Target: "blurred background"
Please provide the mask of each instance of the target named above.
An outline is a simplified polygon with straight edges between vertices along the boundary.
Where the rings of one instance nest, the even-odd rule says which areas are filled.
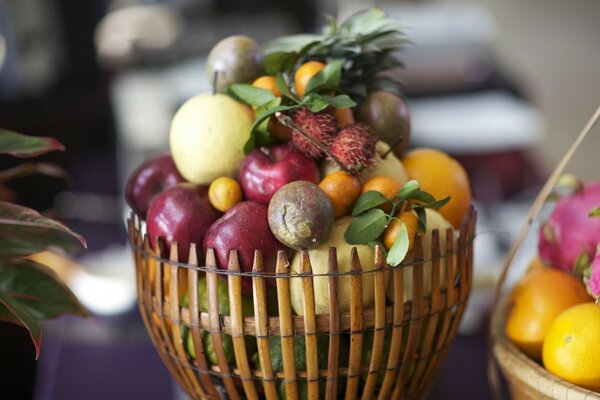
[[[261,43],[278,36],[321,28],[324,13],[342,17],[376,4],[402,20],[412,44],[400,55],[407,68],[400,72],[412,112],[413,146],[435,146],[457,157],[468,170],[480,217],[476,247],[474,292],[458,339],[431,392],[430,399],[490,399],[485,375],[487,322],[494,284],[513,233],[519,228],[529,204],[550,171],[600,102],[599,2],[593,0],[469,1],[367,1],[181,0],[0,0],[0,127],[32,135],[54,136],[66,145],[66,153],[45,155],[43,159],[61,164],[72,176],[71,183],[40,177],[23,178],[12,184],[20,203],[51,212],[88,239],[89,250],[69,263],[46,254],[94,317],[87,320],[66,317],[46,324],[41,355],[37,363],[26,333],[0,322],[0,397],[10,399],[184,399],[154,350],[137,311],[132,259],[126,244],[124,188],[129,173],[147,157],[166,150],[171,116],[187,98],[211,88],[204,74],[205,55],[218,40],[233,34],[246,34]],[[597,178],[597,168],[586,160],[596,159],[600,136],[592,136],[570,165],[570,171],[587,180]],[[521,254],[511,275],[518,276],[534,249],[528,254]],[[1,158],[0,168],[10,167],[14,160]],[[8,362],[10,354],[17,355],[18,362]]]

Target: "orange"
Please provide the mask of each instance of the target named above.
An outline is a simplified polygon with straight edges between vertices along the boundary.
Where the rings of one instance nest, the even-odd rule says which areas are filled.
[[[335,217],[339,218],[349,213],[351,209],[360,195],[361,191],[361,186],[359,181],[356,177],[341,171],[337,171],[325,177],[318,186],[327,194],[333,205]]]
[[[552,373],[569,382],[596,392],[600,392],[600,306],[593,303],[586,303],[574,306],[561,313],[554,321],[549,330],[543,345],[543,364]]]
[[[448,220],[456,229],[461,224],[470,206],[471,200],[471,190],[468,177],[464,169],[460,163],[448,155],[441,151],[429,148],[418,148],[407,153],[402,161],[408,177],[419,181],[422,190],[431,193],[438,201],[447,196],[451,196],[450,201],[438,210],[446,220]]]
[[[213,207],[222,212],[226,212],[227,211],[242,200],[242,191],[238,182],[231,178],[227,177],[219,177],[210,184],[208,192],[209,201]]]
[[[523,351],[531,357],[537,360],[541,360],[542,352],[542,345],[551,324],[560,313],[572,306],[581,303],[591,301],[591,297],[587,293],[582,281],[561,270],[551,268],[535,269],[526,274],[523,278],[513,289],[510,295],[505,330],[507,337],[511,340]]]
[[[386,249],[389,251],[399,235],[402,225],[406,226],[408,232],[409,242],[409,247],[408,252],[410,253],[413,247],[415,237],[418,231],[418,219],[416,215],[413,211],[405,211],[396,215],[396,217],[390,223],[384,233],[383,239],[383,243]]]
[[[338,108],[336,109],[335,110],[335,114],[337,122],[337,123],[341,129],[349,125],[351,125],[355,123],[353,113],[351,108]]]
[[[392,178],[385,176],[374,176],[365,182],[361,190],[363,194],[368,191],[375,191],[379,192],[385,196],[386,198],[391,200],[402,188],[402,184]]]
[[[277,97],[281,97],[281,94],[279,90],[276,85],[276,81],[274,76],[266,75],[258,78],[252,83],[252,86],[270,91]]]
[[[296,95],[300,98],[304,96],[307,85],[310,79],[325,67],[325,64],[317,61],[310,61],[301,65],[296,71],[294,75],[294,82]]]

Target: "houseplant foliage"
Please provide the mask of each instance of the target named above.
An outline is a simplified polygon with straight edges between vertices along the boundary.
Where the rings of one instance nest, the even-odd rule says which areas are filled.
[[[0,172],[0,238],[0,321],[12,323],[25,327],[29,332],[35,347],[37,358],[39,354],[42,335],[41,322],[67,313],[87,317],[87,313],[70,290],[49,267],[26,258],[33,254],[51,248],[71,252],[86,246],[85,239],[57,221],[46,217],[34,210],[13,203],[14,197],[4,184],[8,180],[36,173],[60,177],[65,176],[64,172],[52,164],[27,162],[14,168]],[[64,145],[52,138],[28,136],[0,129],[0,154],[23,158],[31,158],[52,151],[64,151]]]

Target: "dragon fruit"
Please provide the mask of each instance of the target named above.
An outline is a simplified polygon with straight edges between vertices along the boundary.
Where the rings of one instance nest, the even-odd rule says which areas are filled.
[[[600,207],[600,181],[581,186],[577,191],[559,200],[547,221],[543,223],[540,229],[538,251],[543,262],[552,266],[571,272],[582,272],[577,270],[587,267],[595,254],[597,245],[600,241],[600,217],[591,217],[590,212]]]
[[[600,301],[600,245],[598,245],[594,258],[590,266],[584,273],[584,282],[586,285],[589,293],[595,298],[597,302]]]

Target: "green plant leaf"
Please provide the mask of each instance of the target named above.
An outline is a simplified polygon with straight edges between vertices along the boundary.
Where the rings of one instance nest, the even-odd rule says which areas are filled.
[[[282,95],[286,97],[295,101],[297,101],[289,89],[282,73],[278,72],[276,76],[275,81],[277,89],[279,90]]]
[[[388,264],[391,266],[396,266],[400,264],[405,258],[408,251],[410,242],[409,241],[408,231],[406,225],[402,222],[399,234],[389,251],[386,259]]]
[[[35,157],[54,150],[64,151],[64,146],[60,142],[53,138],[47,137],[40,137],[24,135],[8,130],[0,129],[0,154],[8,154],[16,157],[23,158]]]
[[[427,225],[426,217],[426,213],[424,208],[420,207],[415,207],[414,210],[417,216],[419,229],[422,232],[426,232],[426,223]]]
[[[600,206],[598,206],[591,210],[588,215],[590,217],[600,217]]]
[[[315,93],[309,94],[310,98],[310,99],[307,103],[307,105],[310,111],[314,113],[320,112],[329,106],[329,103],[322,98],[323,97]]]
[[[397,197],[401,199],[406,199],[415,192],[420,190],[420,185],[418,181],[413,179],[406,182],[402,188],[398,193],[396,196]]]
[[[39,357],[42,335],[42,331],[40,323],[23,305],[6,293],[0,291],[0,319],[9,322],[15,323],[26,328],[29,332],[31,338],[35,347],[36,359]]]
[[[260,106],[269,102],[277,97],[270,91],[265,89],[255,87],[251,85],[247,84],[236,84],[229,85],[228,91],[231,96],[247,104],[255,106]]]
[[[54,164],[46,163],[27,162],[0,172],[0,181],[6,181],[20,178],[32,175],[39,174],[62,179],[70,180],[70,175],[63,169]]]
[[[85,239],[62,224],[56,221],[41,215],[36,211],[22,206],[6,202],[0,202],[0,256],[26,256],[46,249],[52,246],[58,247],[68,251],[73,251],[86,246]]]
[[[334,60],[327,63],[323,69],[316,74],[308,81],[305,92],[308,94],[317,90],[325,87],[332,88],[338,88],[341,78],[342,60]]]
[[[55,318],[66,313],[87,317],[88,313],[70,290],[50,268],[30,260],[22,259],[0,260],[0,302],[7,308],[0,311],[0,319],[5,319],[25,326],[30,332],[39,353],[39,340],[41,340],[41,329],[38,324],[44,320]],[[13,315],[18,321],[11,319],[9,314]]]
[[[357,216],[363,212],[386,203],[389,200],[379,192],[375,191],[367,191],[358,198],[352,211],[352,216]]]
[[[307,48],[308,46],[319,43],[323,39],[323,35],[313,34],[297,34],[295,35],[291,35],[278,38],[266,43],[263,47],[264,52],[268,56],[273,53],[281,52],[286,53],[298,53]]]
[[[387,216],[381,209],[372,209],[364,214],[357,217],[351,222],[346,231],[344,236],[347,243],[352,244],[366,244],[378,238],[382,234],[386,227],[387,221]]]
[[[334,97],[328,96],[323,95],[322,97],[324,101],[336,108],[350,108],[356,106],[356,102],[353,101],[348,95],[342,94],[343,95],[338,95]]]
[[[451,198],[452,197],[448,196],[440,200],[435,200],[428,203],[423,204],[413,205],[413,208],[421,207],[422,208],[438,209],[440,208],[449,202]]]
[[[294,63],[297,57],[297,53],[288,51],[278,51],[266,55],[264,61],[265,70],[266,74],[271,75],[275,75],[283,71],[287,71]]]

